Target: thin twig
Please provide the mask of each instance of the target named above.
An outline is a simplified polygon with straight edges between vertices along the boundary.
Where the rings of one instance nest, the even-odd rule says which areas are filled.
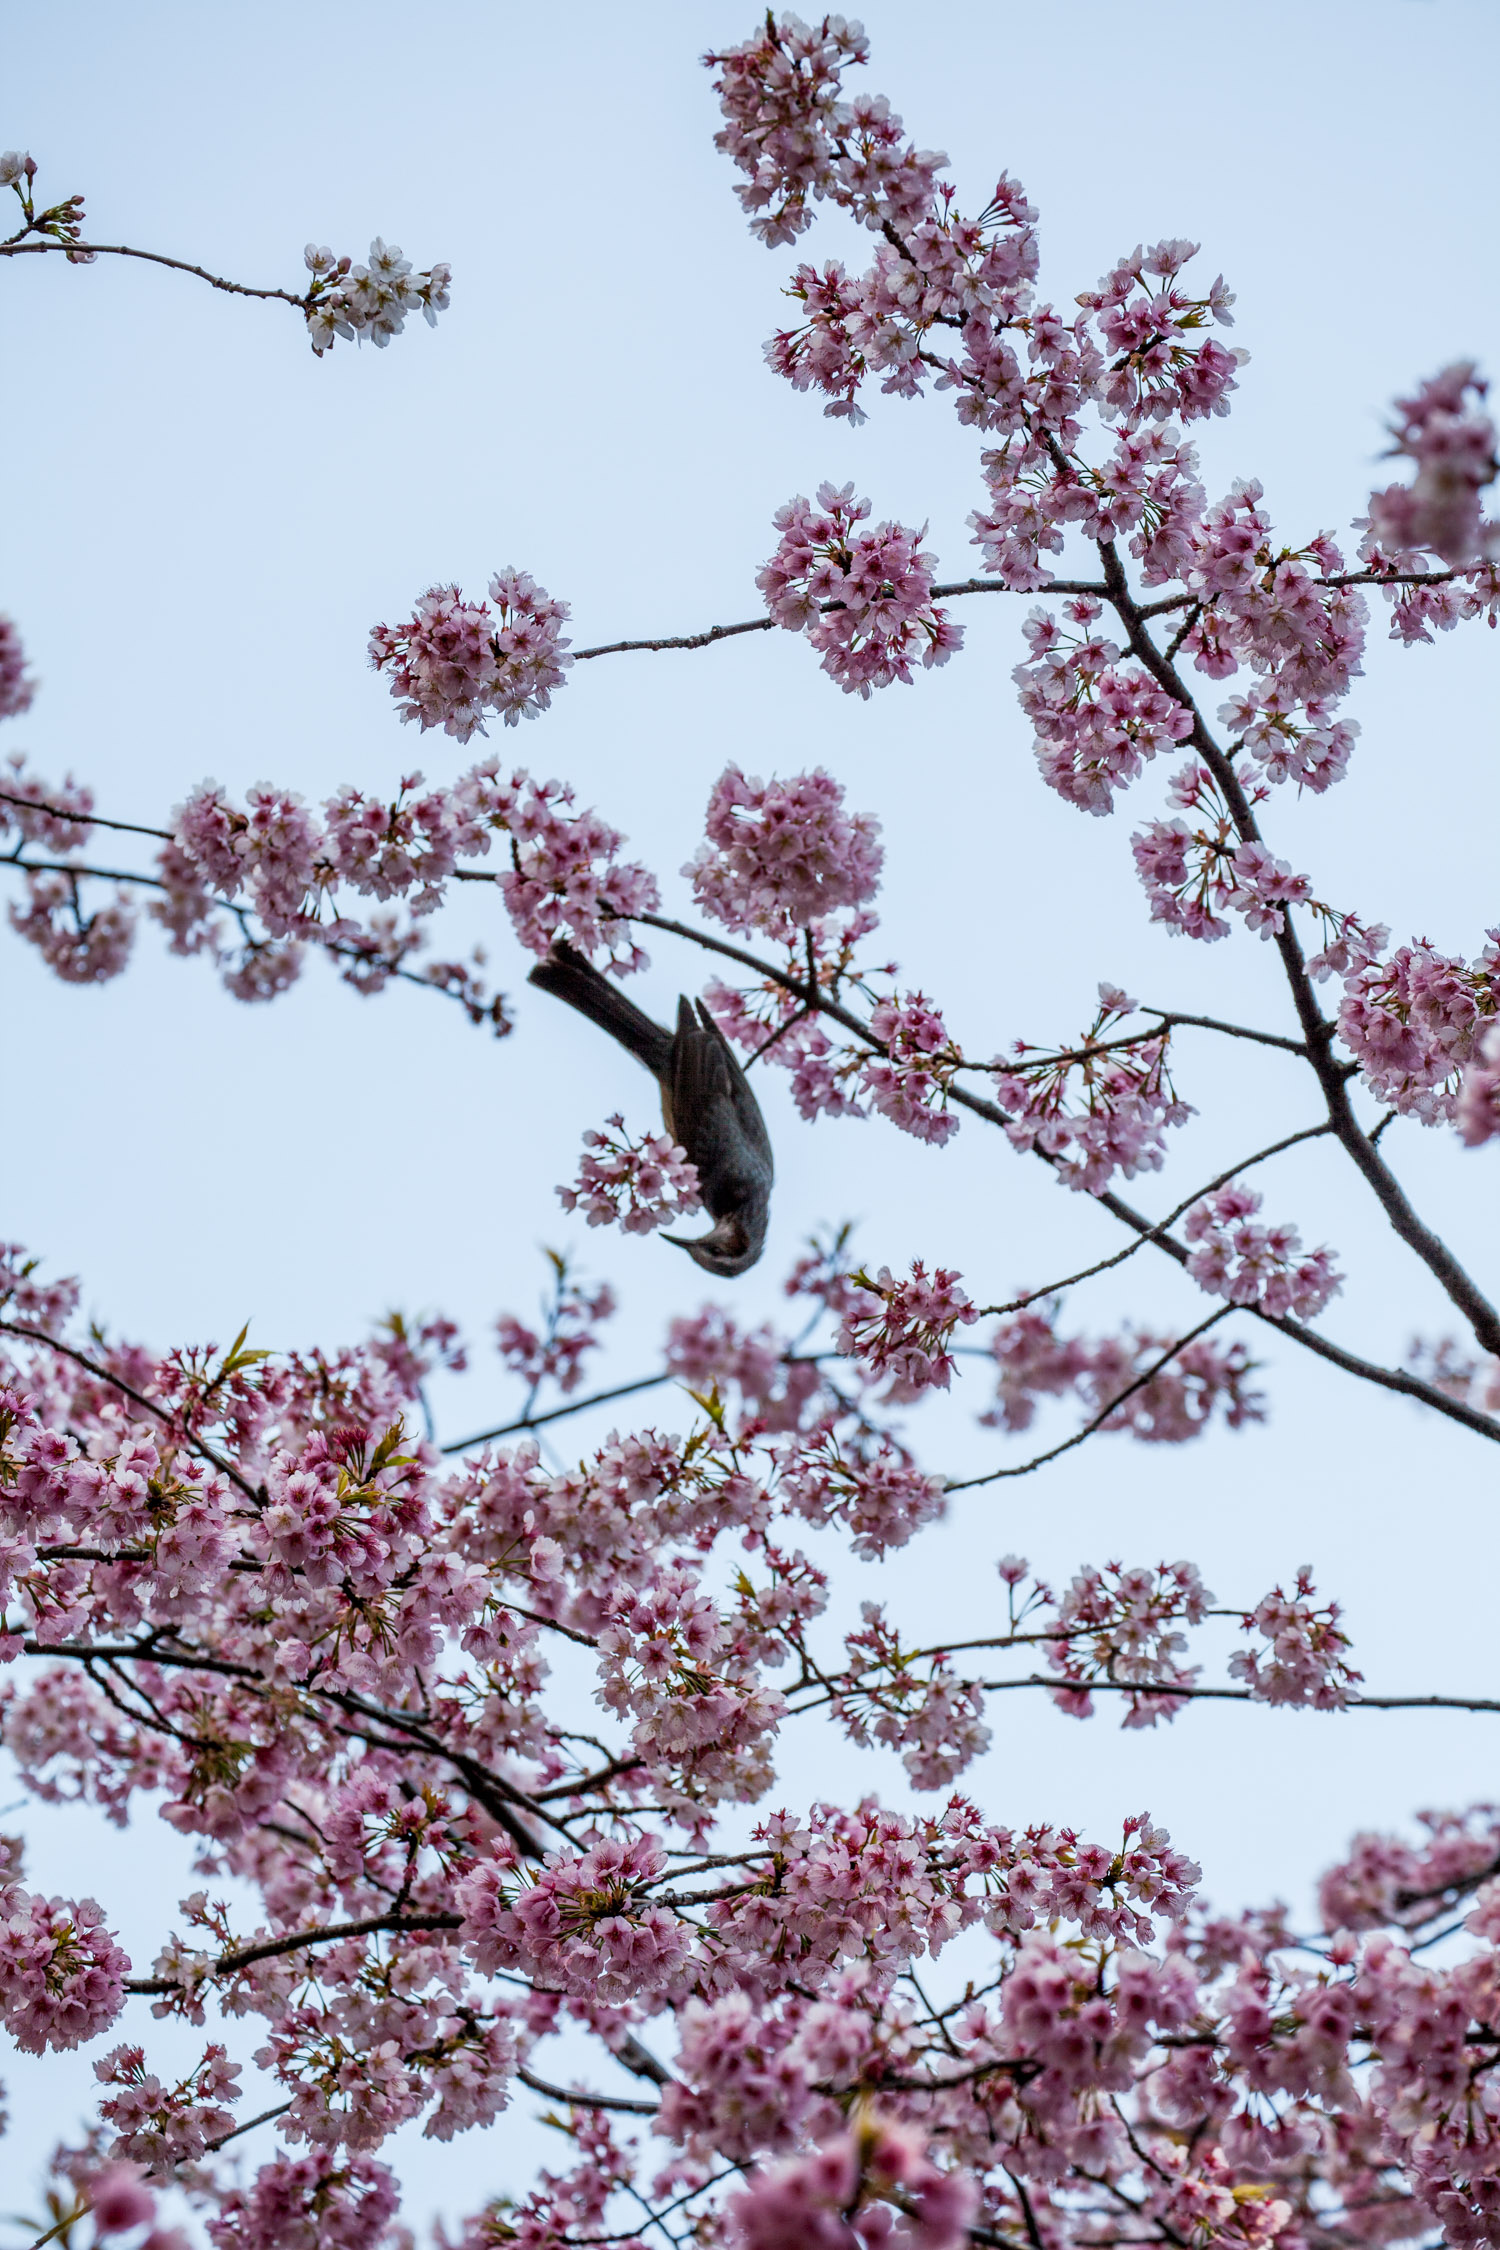
[[[263,1503],[263,1496],[238,1469],[205,1443],[186,1432],[172,1414],[75,1348],[38,1330],[0,1319],[0,1333],[10,1334],[43,1346],[71,1360],[101,1381],[109,1384],[164,1424],[180,1441],[227,1477],[258,1507]]]
[[[623,640],[571,652],[575,662],[618,653],[694,650],[750,633],[775,630],[777,620],[766,616],[708,628],[695,634]],[[932,597],[945,599],[972,594],[1008,594],[1020,591],[994,579],[974,578],[932,586]],[[1040,591],[1051,594],[1076,594],[1104,598],[1108,589],[1098,582],[1055,581]],[[843,607],[842,603],[832,602],[819,605],[825,612]]]
[[[629,1395],[660,1386],[674,1379],[670,1371],[664,1371],[592,1394],[585,1398],[571,1401],[539,1415],[528,1415],[509,1423],[443,1446],[440,1450],[445,1456],[464,1452],[472,1448],[519,1432],[523,1432]]]
[[[595,2094],[561,2088],[533,2074],[523,2067],[517,2067],[516,2076],[532,2091],[546,2098],[577,2107],[605,2110],[645,2116],[654,2116],[660,2107],[658,2103],[633,2098]]]
[[[459,1929],[463,1918],[453,1913],[414,1916],[380,1915],[342,1924],[317,1927],[233,1949],[204,1964],[200,1976],[215,1979],[232,1975],[260,1960],[278,1957],[314,1946],[372,1934]],[[185,1990],[184,1979],[144,1979],[126,1981],[123,1990],[134,1996],[162,1996]]]
[[[201,266],[161,254],[121,245],[49,241],[29,241],[0,245],[0,255],[18,255],[62,251],[76,264],[98,256],[117,255],[153,263],[200,278],[219,291],[260,299],[283,301],[305,313],[308,309],[308,298],[279,288],[263,288],[237,283],[213,274]]]
[[[998,1469],[973,1478],[947,1482],[944,1489],[949,1493],[970,1489],[1004,1479],[1028,1474],[1079,1445],[1101,1428],[1118,1407],[1146,1386],[1186,1347],[1239,1307],[1225,1304],[1184,1335],[1102,1408],[1092,1419],[1066,1440],[1024,1463]]]
[[[170,832],[130,822],[108,819],[93,812],[81,813],[74,809],[36,801],[0,789],[0,803],[8,804],[33,813],[38,813],[90,827],[95,826],[127,833],[141,834],[165,841],[172,841]]]
[[[980,1308],[979,1317],[1008,1314],[1060,1292],[1124,1262],[1151,1241],[1160,1241],[1166,1231],[1192,1206],[1254,1166],[1299,1143],[1331,1134],[1333,1127],[1327,1121],[1300,1130],[1242,1160],[1192,1192],[1149,1230],[1118,1252],[1057,1281],[1009,1302]]]
[[[1266,1698],[1254,1695],[1249,1689],[1157,1683],[1134,1683],[1100,1679],[1070,1680],[1063,1677],[1031,1676],[973,1683],[989,1694],[1014,1689],[1041,1689],[1074,1693],[1114,1692],[1177,1700],[1229,1700],[1262,1704],[1265,1708],[1278,1708]],[[1481,1714],[1500,1714],[1500,1699],[1432,1695],[1422,1696],[1350,1695],[1345,1703],[1334,1708],[1341,1710],[1446,1709]],[[1279,1706],[1283,1708],[1305,1708],[1309,1706]]]

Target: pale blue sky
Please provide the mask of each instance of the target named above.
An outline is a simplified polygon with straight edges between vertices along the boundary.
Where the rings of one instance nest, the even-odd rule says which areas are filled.
[[[124,261],[9,260],[2,275],[8,403],[0,603],[22,626],[43,690],[12,736],[48,775],[71,765],[111,813],[155,822],[199,778],[385,788],[417,758],[434,778],[459,770],[453,744],[398,728],[364,638],[436,578],[478,585],[513,561],[572,604],[578,644],[750,616],[775,506],[830,476],[929,532],[946,577],[968,575],[977,450],[943,401],[881,403],[854,433],[772,379],[760,359],[792,253],[760,250],[738,218],[699,49],[746,34],[755,9],[278,4],[80,5],[8,14],[0,145],[30,147],[50,198],[83,189],[95,239],[152,246],[245,280],[299,287],[305,239],[360,253],[373,233],[454,267],[453,310],[389,348],[312,360],[294,315]],[[535,1303],[542,1241],[573,1248],[625,1301],[610,1373],[649,1369],[664,1320],[710,1292],[674,1251],[565,1222],[552,1192],[605,1109],[649,1116],[646,1081],[536,994],[502,917],[466,899],[453,929],[487,938],[519,1030],[497,1047],[432,998],[400,991],[363,1004],[314,967],[289,999],[247,1010],[145,936],[131,974],[105,991],[68,992],[0,932],[6,1054],[0,1229],[84,1277],[87,1308],[154,1343],[230,1335],[248,1317],[263,1345],[347,1339],[389,1306],[442,1306],[480,1339],[476,1374],[440,1403],[451,1435],[501,1416],[513,1400],[481,1339],[495,1311]],[[1487,0],[1272,0],[1208,9],[1167,0],[1142,21],[1095,0],[1033,8],[961,0],[941,10],[870,6],[871,71],[922,143],[946,148],[968,207],[1008,168],[1042,208],[1043,288],[1064,302],[1139,240],[1188,233],[1239,293],[1234,341],[1251,351],[1233,417],[1200,434],[1209,489],[1255,474],[1288,534],[1345,528],[1371,486],[1389,397],[1457,355],[1499,368],[1492,161],[1498,18]],[[1285,1026],[1273,956],[1250,939],[1199,949],[1149,929],[1128,856],[1129,825],[1160,801],[1154,776],[1113,821],[1084,820],[1041,788],[1009,683],[1024,602],[969,602],[967,650],[943,672],[864,704],[841,696],[790,635],[584,667],[546,718],[498,745],[600,805],[680,903],[709,785],[729,757],[758,772],[824,762],[887,824],[886,942],[974,1051],[1076,1031],[1103,976],[1153,1000]],[[1250,1600],[1305,1559],[1345,1605],[1371,1688],[1491,1689],[1494,1468],[1480,1442],[1279,1350],[1266,1353],[1271,1427],[1180,1452],[1089,1446],[1041,1480],[974,1497],[891,1574],[916,1630],[978,1632],[994,1611],[993,1557],[1019,1547],[1056,1579],[1088,1560],[1194,1556],[1225,1601]],[[1109,1828],[1149,1804],[1229,1905],[1305,1890],[1351,1830],[1494,1792],[1494,1720],[1195,1711],[1156,1737],[1074,1725],[1019,1696],[994,1705],[995,1748],[968,1779],[993,1818]],[[1321,802],[1273,807],[1272,842],[1341,904],[1469,954],[1499,915],[1494,639],[1472,626],[1434,650],[1391,650],[1376,619],[1351,780]],[[779,1275],[817,1220],[857,1217],[868,1257],[954,1264],[982,1302],[1113,1248],[1110,1223],[971,1123],[942,1157],[880,1125],[804,1127],[770,1081],[780,1185],[766,1265],[722,1293],[740,1318],[780,1317]],[[1328,1330],[1387,1359],[1448,1322],[1425,1279],[1374,1228],[1368,1199],[1321,1147],[1276,1169],[1269,1207],[1339,1248],[1352,1279]],[[1136,1190],[1150,1210],[1314,1112],[1292,1070],[1184,1044],[1178,1085],[1199,1110],[1173,1172]],[[92,1888],[142,1948],[187,1880],[179,1842],[154,1824],[120,1840],[60,1814],[39,1825],[33,1873],[54,1889]],[[1497,1280],[1496,1160],[1406,1125],[1385,1146],[1433,1221]],[[413,2215],[522,2181],[532,2146],[523,2106],[492,2133],[412,2156]],[[5,2067],[24,2159],[88,2097],[88,2056]],[[1140,1259],[1072,1307],[1079,1323],[1198,1317],[1188,1284]],[[972,1470],[1000,1457],[965,1396],[932,1422],[933,1465]],[[662,1011],[702,965],[664,940],[638,992]],[[829,1788],[828,1745],[788,1745],[786,1802]],[[848,1785],[902,1793],[889,1763],[852,1760]],[[819,258],[863,247],[831,219],[803,247]],[[855,1571],[842,1599],[894,1589]]]

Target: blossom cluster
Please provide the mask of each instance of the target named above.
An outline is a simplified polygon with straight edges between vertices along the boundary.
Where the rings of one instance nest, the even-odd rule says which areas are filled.
[[[21,715],[30,708],[36,684],[26,667],[25,654],[18,630],[9,617],[0,615],[0,719]]]
[[[1137,873],[1149,899],[1151,918],[1173,932],[1211,943],[1230,934],[1227,912],[1236,911],[1263,940],[1279,936],[1286,926],[1286,907],[1304,903],[1327,924],[1336,917],[1312,896],[1311,881],[1274,856],[1259,839],[1239,837],[1233,817],[1210,770],[1194,760],[1173,775],[1168,798],[1185,812],[1197,813],[1205,824],[1192,828],[1183,817],[1147,822],[1130,840]]]
[[[1317,1608],[1310,1566],[1299,1569],[1292,1595],[1286,1595],[1278,1585],[1243,1621],[1246,1632],[1253,1628],[1270,1644],[1268,1651],[1237,1652],[1230,1660],[1230,1673],[1244,1680],[1254,1698],[1272,1703],[1298,1705],[1322,1709],[1342,1708],[1363,1676],[1348,1665],[1344,1655],[1350,1642],[1339,1626],[1340,1606],[1335,1602]]]
[[[11,241],[34,235],[63,245],[69,264],[92,264],[97,254],[80,243],[86,203],[82,194],[75,194],[37,212],[33,189],[39,166],[29,152],[10,150],[0,153],[0,188],[9,186],[18,198],[23,224]]]
[[[1148,1443],[1183,1443],[1205,1433],[1219,1411],[1226,1427],[1237,1430],[1265,1418],[1264,1398],[1249,1382],[1256,1365],[1239,1339],[1225,1345],[1208,1335],[1187,1342],[1134,1326],[1095,1340],[1059,1333],[1057,1301],[1044,1299],[1000,1320],[989,1343],[998,1371],[995,1403],[983,1419],[993,1426],[1017,1432],[1032,1426],[1040,1400],[1075,1394],[1104,1433],[1125,1432]]]
[[[958,1284],[959,1274],[939,1267],[930,1274],[922,1261],[916,1260],[908,1278],[897,1281],[884,1266],[873,1277],[854,1275],[855,1295],[845,1312],[839,1335],[839,1349],[857,1358],[870,1377],[889,1380],[888,1399],[908,1401],[929,1388],[948,1388],[954,1368],[950,1347],[956,1328],[976,1322],[979,1312]]]
[[[1089,596],[1068,601],[1064,614],[1077,630],[1070,634],[1052,613],[1038,608],[1030,613],[1023,628],[1031,656],[1014,671],[1020,705],[1035,730],[1035,756],[1044,780],[1067,801],[1098,816],[1112,810],[1114,793],[1139,777],[1146,761],[1184,741],[1193,731],[1193,715],[1180,700],[1169,694],[1134,660],[1125,660],[1120,645],[1096,630],[1102,606]]]
[[[539,1332],[510,1314],[502,1314],[495,1323],[497,1347],[506,1369],[522,1378],[533,1398],[544,1383],[553,1382],[563,1396],[575,1391],[583,1379],[586,1359],[601,1346],[600,1328],[616,1311],[616,1297],[608,1284],[585,1285],[573,1276],[565,1259],[549,1251],[554,1287]]]
[[[803,632],[822,658],[822,668],[845,690],[867,698],[873,689],[900,680],[910,685],[914,660],[928,668],[942,664],[962,645],[963,630],[933,599],[934,557],[920,548],[924,534],[890,521],[863,528],[871,503],[855,497],[853,483],[838,488],[824,482],[813,506],[800,494],[777,511],[774,524],[781,535],[776,551],[757,575],[756,582],[775,621],[788,630]]]
[[[388,246],[378,236],[371,244],[367,263],[356,263],[347,255],[337,257],[328,247],[308,243],[303,258],[311,279],[304,303],[308,336],[315,354],[322,357],[337,337],[362,342],[367,336],[377,348],[384,348],[404,327],[407,313],[420,310],[428,326],[435,326],[438,313],[448,308],[451,269],[444,263],[418,274],[396,245]]]
[[[1236,1305],[1253,1306],[1274,1318],[1313,1319],[1343,1286],[1328,1248],[1303,1254],[1297,1228],[1284,1224],[1266,1226],[1253,1218],[1264,1202],[1260,1193],[1232,1183],[1194,1205],[1184,1221],[1183,1233],[1194,1246],[1186,1268],[1199,1287]]]
[[[1398,553],[1430,549],[1455,568],[1500,554],[1500,523],[1482,519],[1481,495],[1500,473],[1495,422],[1480,406],[1489,389],[1470,362],[1458,362],[1423,383],[1412,397],[1396,402],[1400,421],[1393,431],[1393,451],[1414,461],[1417,470],[1411,485],[1393,485],[1370,496],[1370,530],[1381,548]]]
[[[703,911],[737,932],[759,931],[780,942],[791,942],[799,931],[830,916],[866,906],[876,893],[884,857],[877,820],[871,815],[845,813],[843,787],[822,769],[766,784],[730,764],[714,785],[708,801],[704,842],[683,870]],[[861,933],[873,925],[873,917],[861,917]]]
[[[508,567],[490,578],[487,602],[465,602],[456,585],[431,587],[420,599],[411,618],[398,625],[376,625],[368,647],[373,668],[385,672],[402,721],[416,721],[422,730],[439,727],[462,743],[481,731],[487,714],[498,714],[508,726],[547,709],[571,662],[560,628],[570,614],[567,604],[553,600],[527,574]]]
[[[667,1134],[646,1135],[636,1142],[627,1132],[623,1116],[615,1113],[606,1122],[606,1130],[588,1129],[583,1136],[584,1150],[574,1184],[556,1190],[566,1212],[581,1211],[590,1226],[618,1223],[626,1233],[643,1233],[702,1208],[696,1167]]]
[[[1471,1071],[1477,1093],[1464,1096],[1463,1133],[1472,1142],[1485,1136],[1474,1131],[1470,1118],[1484,1115],[1486,1055],[1480,1051],[1500,1004],[1500,930],[1489,930],[1486,945],[1474,962],[1441,953],[1425,941],[1398,948],[1382,961],[1373,939],[1386,937],[1381,930],[1352,955],[1343,974],[1344,996],[1338,1012],[1339,1037],[1359,1064],[1364,1081],[1376,1097],[1404,1115],[1429,1125],[1454,1119],[1459,1113],[1465,1071]]]
[[[1167,1067],[1171,1033],[1158,1028],[1116,1037],[1103,1036],[1137,1009],[1137,1002],[1107,981],[1099,985],[1099,1004],[1094,1021],[1076,1048],[1053,1052],[1016,1041],[1014,1059],[993,1067],[996,1095],[1007,1111],[1006,1132],[1015,1147],[1045,1154],[1065,1186],[1098,1195],[1118,1172],[1129,1178],[1141,1171],[1160,1169],[1165,1157],[1164,1131],[1185,1122],[1191,1111],[1175,1094]]]

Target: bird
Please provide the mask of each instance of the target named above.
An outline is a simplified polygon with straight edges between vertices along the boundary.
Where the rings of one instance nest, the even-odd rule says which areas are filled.
[[[758,1103],[739,1060],[705,1004],[680,995],[675,1033],[660,1026],[568,942],[558,938],[530,973],[529,982],[567,1003],[625,1047],[659,1081],[665,1129],[697,1169],[702,1200],[714,1223],[708,1234],[692,1238],[663,1236],[707,1272],[726,1279],[743,1274],[757,1262],[764,1248],[774,1167],[769,1135]]]

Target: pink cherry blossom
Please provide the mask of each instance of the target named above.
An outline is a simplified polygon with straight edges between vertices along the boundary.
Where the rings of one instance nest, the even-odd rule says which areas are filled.
[[[799,929],[832,914],[866,904],[876,893],[884,855],[877,822],[870,816],[845,814],[843,787],[822,770],[766,785],[730,765],[709,794],[705,841],[684,868],[701,909],[736,931],[760,930],[777,941],[790,942]]]
[[[1343,1286],[1343,1277],[1333,1268],[1333,1253],[1325,1248],[1309,1254],[1302,1253],[1298,1230],[1287,1225],[1267,1226],[1253,1220],[1263,1201],[1261,1193],[1233,1184],[1194,1205],[1184,1221],[1183,1232],[1195,1246],[1186,1268],[1201,1288],[1234,1304],[1255,1306],[1276,1317],[1314,1318]]]
[[[628,1233],[642,1233],[701,1208],[697,1169],[667,1135],[645,1135],[638,1143],[627,1134],[623,1117],[615,1113],[606,1122],[606,1131],[588,1130],[584,1136],[584,1150],[575,1184],[557,1191],[565,1211],[581,1210],[590,1226],[617,1223]]]
[[[1418,469],[1411,486],[1394,485],[1370,496],[1371,534],[1387,551],[1431,550],[1450,565],[1461,566],[1500,552],[1500,525],[1481,518],[1480,496],[1500,472],[1494,420],[1480,408],[1488,389],[1471,362],[1457,362],[1423,384],[1412,397],[1398,401],[1393,451],[1414,460]]]
[[[562,685],[570,662],[560,630],[570,613],[567,604],[555,601],[525,573],[509,567],[491,577],[487,602],[466,603],[455,585],[431,587],[421,598],[412,617],[398,626],[376,625],[370,636],[370,660],[376,670],[389,670],[391,690],[403,721],[416,720],[422,729],[440,726],[459,741],[468,741],[492,712],[510,726],[549,708],[552,692]]]
[[[979,1314],[958,1284],[958,1273],[939,1268],[930,1274],[921,1260],[914,1261],[909,1278],[897,1282],[884,1266],[873,1279],[856,1275],[857,1297],[845,1312],[839,1334],[839,1348],[857,1358],[872,1378],[891,1378],[888,1398],[909,1400],[930,1387],[948,1388],[955,1367],[949,1346],[957,1326],[973,1324]]]
[[[1474,1147],[1500,1135],[1500,1025],[1493,1025],[1477,1040],[1475,1056],[1460,1085],[1455,1114],[1460,1136],[1467,1146]]]
[[[9,617],[0,615],[0,719],[21,715],[30,708],[37,683],[26,670],[25,655],[18,629]]]
[[[1230,1672],[1245,1681],[1256,1700],[1326,1709],[1343,1707],[1363,1677],[1346,1663],[1343,1652],[1351,1645],[1339,1627],[1340,1605],[1335,1602],[1316,1608],[1311,1568],[1304,1565],[1298,1572],[1293,1594],[1287,1597],[1279,1586],[1243,1618],[1244,1631],[1256,1630],[1270,1644],[1269,1651],[1237,1652],[1230,1660]]]
[[[931,600],[935,557],[919,549],[924,534],[889,521],[861,530],[871,503],[855,499],[853,484],[838,488],[827,482],[819,487],[815,507],[800,495],[776,511],[775,524],[782,535],[777,550],[756,577],[771,616],[786,629],[803,632],[822,656],[823,669],[846,690],[867,698],[872,690],[898,679],[911,684],[913,659],[929,667],[943,664],[962,643],[964,630]]]

